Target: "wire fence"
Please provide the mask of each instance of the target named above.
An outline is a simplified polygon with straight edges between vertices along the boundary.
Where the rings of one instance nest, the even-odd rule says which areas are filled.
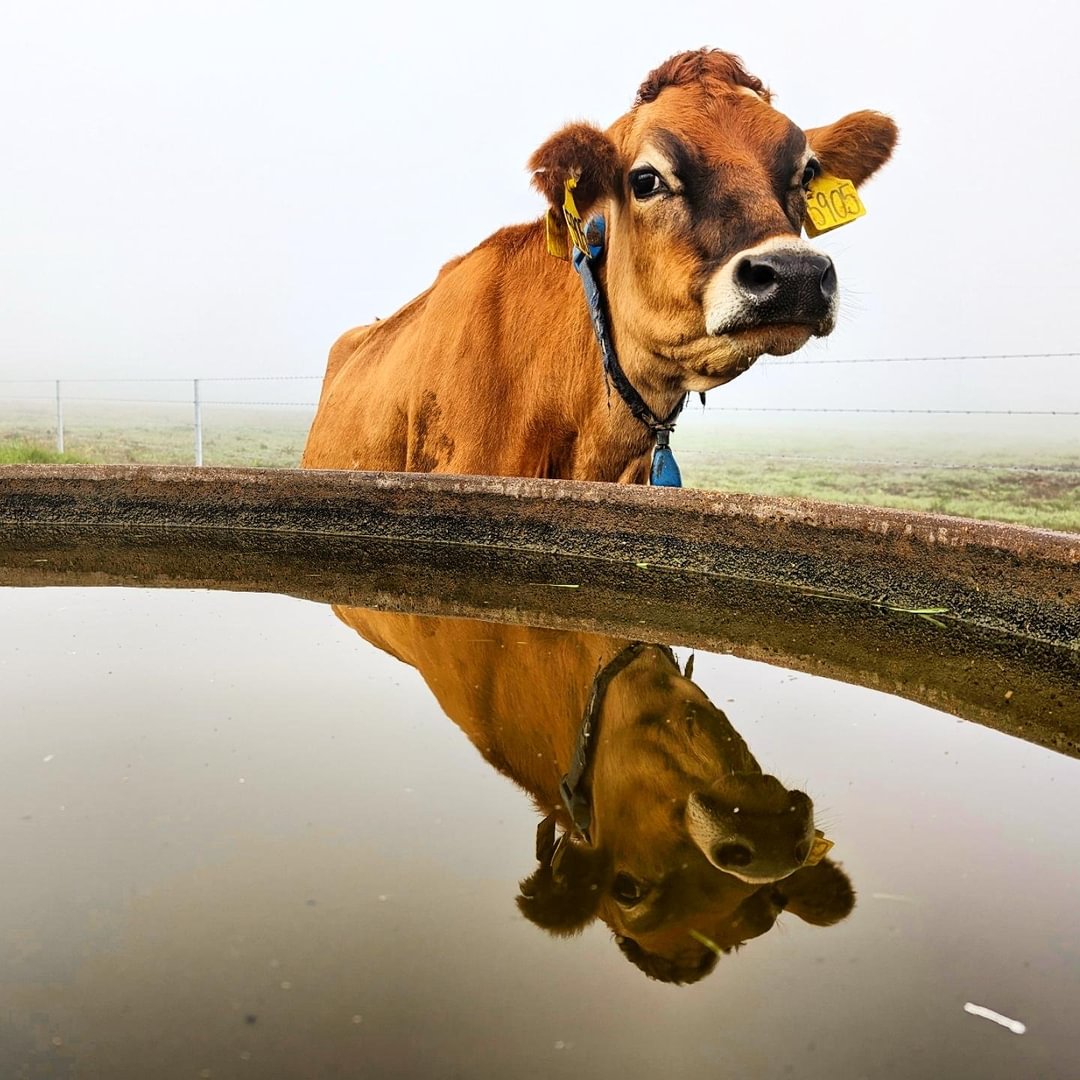
[[[1054,400],[1054,407],[965,407],[951,403],[936,406],[824,404],[728,405],[710,399],[705,406],[688,408],[678,434],[678,453],[686,471],[703,486],[737,484],[771,493],[804,494],[794,482],[800,474],[861,471],[878,477],[877,488],[852,500],[888,503],[891,479],[879,479],[886,472],[910,485],[915,474],[940,474],[939,488],[955,500],[960,483],[990,498],[990,486],[1022,481],[1033,492],[1062,503],[1074,498],[1076,509],[1046,520],[1057,527],[1080,527],[1080,403]],[[74,447],[90,460],[133,460],[204,465],[208,437],[214,464],[296,465],[315,407],[322,374],[285,374],[256,376],[0,379],[0,444],[15,438],[51,442],[59,453]],[[769,371],[788,370],[809,365],[895,365],[1080,359],[1080,352],[1058,352],[831,358],[769,359]],[[859,433],[830,441],[839,425],[865,419]],[[798,422],[806,418],[805,438],[778,432],[777,424]],[[880,428],[895,417],[894,432],[907,432],[909,438],[882,439]],[[278,423],[253,421],[254,410],[271,410],[284,419]],[[769,490],[766,481],[783,471],[789,487]],[[123,457],[112,457],[120,431],[125,431]],[[957,425],[984,423],[977,437]],[[848,497],[840,488],[824,497]],[[774,425],[766,436],[762,424]],[[1046,386],[1046,377],[1031,384]]]

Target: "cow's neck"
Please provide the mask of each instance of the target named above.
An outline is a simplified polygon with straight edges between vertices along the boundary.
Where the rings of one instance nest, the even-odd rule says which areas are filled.
[[[558,296],[558,318],[536,325],[536,353],[542,356],[559,356],[568,369],[557,390],[572,404],[569,460],[553,460],[543,474],[555,477],[595,480],[639,482],[646,480],[655,436],[631,411],[606,379],[588,305],[578,276],[567,263],[551,258],[544,249],[542,227],[537,225],[535,242],[521,245],[518,256],[523,264],[516,273],[542,283],[544,289]],[[670,378],[671,365],[635,339],[632,327],[619,315],[618,298],[608,292],[606,271],[602,262],[596,273],[606,301],[612,340],[622,369],[656,417],[667,417],[679,405],[684,393]]]
[[[450,648],[434,664],[426,663],[419,669],[447,712],[493,765],[530,793],[543,813],[562,809],[558,783],[569,770],[578,739],[581,723],[596,672],[628,644],[624,641],[591,634],[560,632],[475,623],[472,630],[479,643],[459,643],[460,632],[442,642]],[[446,663],[455,652],[458,664]],[[438,630],[441,638],[447,628],[445,622]]]
[[[340,617],[369,641],[417,669],[447,715],[461,729],[492,765],[528,791],[544,813],[560,808],[559,780],[568,772],[591,687],[597,671],[628,644],[625,640],[593,634],[519,627],[462,619],[440,619],[342,607],[334,609]]]

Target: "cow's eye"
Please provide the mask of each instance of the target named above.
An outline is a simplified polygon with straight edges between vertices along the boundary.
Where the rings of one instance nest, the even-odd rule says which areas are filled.
[[[633,171],[629,177],[631,189],[635,197],[640,200],[646,199],[667,190],[667,186],[654,170],[646,168]]]
[[[621,906],[630,907],[640,903],[649,891],[647,884],[639,881],[625,872],[619,872],[614,878],[611,889],[612,895]]]
[[[812,159],[807,164],[803,172],[800,183],[803,190],[808,190],[811,183],[821,174],[822,170],[820,164],[817,160]]]

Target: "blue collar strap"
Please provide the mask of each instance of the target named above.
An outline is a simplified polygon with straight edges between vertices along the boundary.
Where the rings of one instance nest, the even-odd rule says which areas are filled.
[[[611,337],[604,299],[595,272],[603,253],[605,223],[603,218],[596,218],[589,224],[589,253],[585,253],[575,246],[571,261],[581,279],[595,334],[602,356],[603,369],[609,392],[613,386],[632,414],[651,431],[655,440],[649,482],[654,486],[682,487],[681,474],[669,444],[670,434],[686,400],[685,395],[665,418],[658,418],[629,380],[618,361]]]

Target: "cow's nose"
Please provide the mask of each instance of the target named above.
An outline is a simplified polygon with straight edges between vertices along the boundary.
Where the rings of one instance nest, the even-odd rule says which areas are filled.
[[[818,318],[828,311],[836,294],[837,282],[835,268],[830,258],[817,252],[791,251],[775,251],[745,256],[736,266],[734,277],[737,288],[751,301],[762,316],[770,316],[778,320],[789,318],[796,320]]]

